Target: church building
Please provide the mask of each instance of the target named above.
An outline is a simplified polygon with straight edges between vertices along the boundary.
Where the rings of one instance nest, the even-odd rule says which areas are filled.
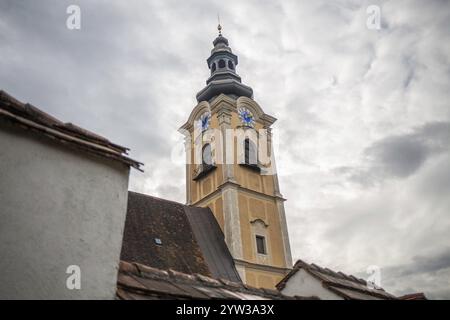
[[[243,282],[258,287],[273,288],[293,268],[284,205],[285,200],[280,192],[271,143],[271,126],[277,119],[266,113],[253,98],[253,89],[242,83],[241,78],[237,72],[238,56],[233,53],[226,38],[221,33],[221,28],[219,24],[219,35],[213,42],[214,46],[207,61],[210,74],[205,87],[197,93],[197,104],[193,109],[186,123],[180,129],[186,136],[186,183],[187,205],[209,207],[217,220],[225,236],[225,240]]]

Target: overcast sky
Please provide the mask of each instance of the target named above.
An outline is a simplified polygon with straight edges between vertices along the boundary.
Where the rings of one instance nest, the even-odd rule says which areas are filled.
[[[224,33],[239,58],[238,72],[245,83],[254,89],[255,99],[267,113],[278,118],[273,130],[283,144],[276,155],[282,193],[287,198],[286,207],[293,257],[364,277],[368,265],[381,266],[382,286],[394,293],[423,291],[431,298],[450,297],[450,1],[374,1],[265,0],[243,1],[64,1],[0,0],[0,87],[23,102],[29,102],[64,121],[75,123],[130,148],[132,157],[145,163],[145,173],[132,171],[130,189],[181,202],[185,200],[185,166],[170,163],[172,146],[181,139],[177,130],[185,121],[196,103],[195,95],[204,85],[209,73],[206,63],[216,34],[217,12],[220,12]],[[71,3],[81,7],[81,30],[68,30],[66,9]],[[366,27],[368,5],[378,5],[381,9],[381,30],[372,30]]]

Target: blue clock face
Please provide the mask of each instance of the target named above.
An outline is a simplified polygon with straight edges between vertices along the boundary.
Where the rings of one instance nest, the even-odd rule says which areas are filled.
[[[200,127],[202,131],[204,131],[208,129],[210,124],[210,117],[211,119],[210,113],[206,112],[205,113],[201,115],[199,122],[199,127]]]
[[[254,118],[252,114],[248,109],[244,108],[240,108],[238,111],[239,117],[244,125],[247,126],[253,127],[254,125]]]

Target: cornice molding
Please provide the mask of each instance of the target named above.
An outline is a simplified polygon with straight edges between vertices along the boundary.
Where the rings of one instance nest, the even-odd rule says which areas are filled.
[[[194,123],[194,122],[199,116],[205,112],[209,111],[210,113],[210,104],[206,101],[200,101],[194,108],[189,116],[189,117],[186,123],[182,125],[179,129],[179,131],[184,130],[191,131],[193,127]]]
[[[244,96],[237,98],[237,108],[244,107],[248,108],[252,113],[255,117],[255,121],[260,122],[266,128],[271,126],[277,119],[265,113],[258,103],[254,100]]]
[[[216,190],[210,193],[201,199],[197,201],[191,203],[191,205],[195,206],[199,204],[199,203],[206,202],[214,198],[215,196],[220,194],[224,189],[229,188],[234,188],[237,190],[242,191],[245,193],[255,195],[261,198],[278,201],[282,201],[283,202],[287,200],[280,195],[282,194],[274,195],[270,195],[244,187],[241,186],[241,185],[234,181],[229,180],[224,182],[220,185],[218,187]]]
[[[211,111],[211,113],[217,113],[223,110],[226,111],[231,111],[229,112],[237,111],[236,102],[236,100],[222,93],[211,101],[210,105]]]
[[[234,259],[236,265],[258,269],[264,271],[282,273],[286,274],[290,272],[292,270],[291,268],[279,267],[267,265],[260,264],[247,261],[239,259]]]

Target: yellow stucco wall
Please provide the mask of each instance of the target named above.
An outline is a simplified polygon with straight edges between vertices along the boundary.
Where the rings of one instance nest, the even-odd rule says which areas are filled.
[[[239,205],[241,232],[243,244],[244,259],[249,262],[265,264],[278,267],[285,267],[285,261],[282,238],[280,230],[280,226],[276,207],[272,201],[264,200],[255,198],[244,193],[240,193],[239,196]],[[267,226],[265,235],[268,254],[268,258],[267,263],[257,259],[255,238],[256,234],[253,225],[254,221],[258,219],[264,221]]]
[[[275,195],[275,181],[273,175],[262,175],[246,167],[239,165],[237,148],[238,138],[234,138],[234,177],[238,185],[238,201],[242,243],[243,259],[250,263],[283,268],[289,268],[292,266],[286,266],[281,228]],[[210,208],[214,214],[220,226],[224,231],[224,204],[221,192],[216,192],[224,182],[222,166],[219,162],[216,169],[198,181],[192,180],[196,166],[195,164],[189,165],[190,177],[187,182],[190,186],[191,203]],[[245,266],[245,277],[248,284],[259,287],[273,288],[283,277],[286,271],[266,271]],[[264,234],[266,238],[267,256],[257,255],[255,233],[257,222],[265,225]],[[231,115],[231,128],[239,128],[241,124],[236,110]],[[219,128],[217,114],[211,114],[211,128]],[[256,130],[263,128],[262,124],[257,122],[254,126]],[[194,156],[194,141],[191,143],[191,155]],[[216,140],[218,148],[222,148]]]
[[[259,288],[264,288],[275,289],[276,284],[280,282],[286,274],[281,272],[279,273],[270,272],[259,270],[248,268],[246,268],[246,284]]]

